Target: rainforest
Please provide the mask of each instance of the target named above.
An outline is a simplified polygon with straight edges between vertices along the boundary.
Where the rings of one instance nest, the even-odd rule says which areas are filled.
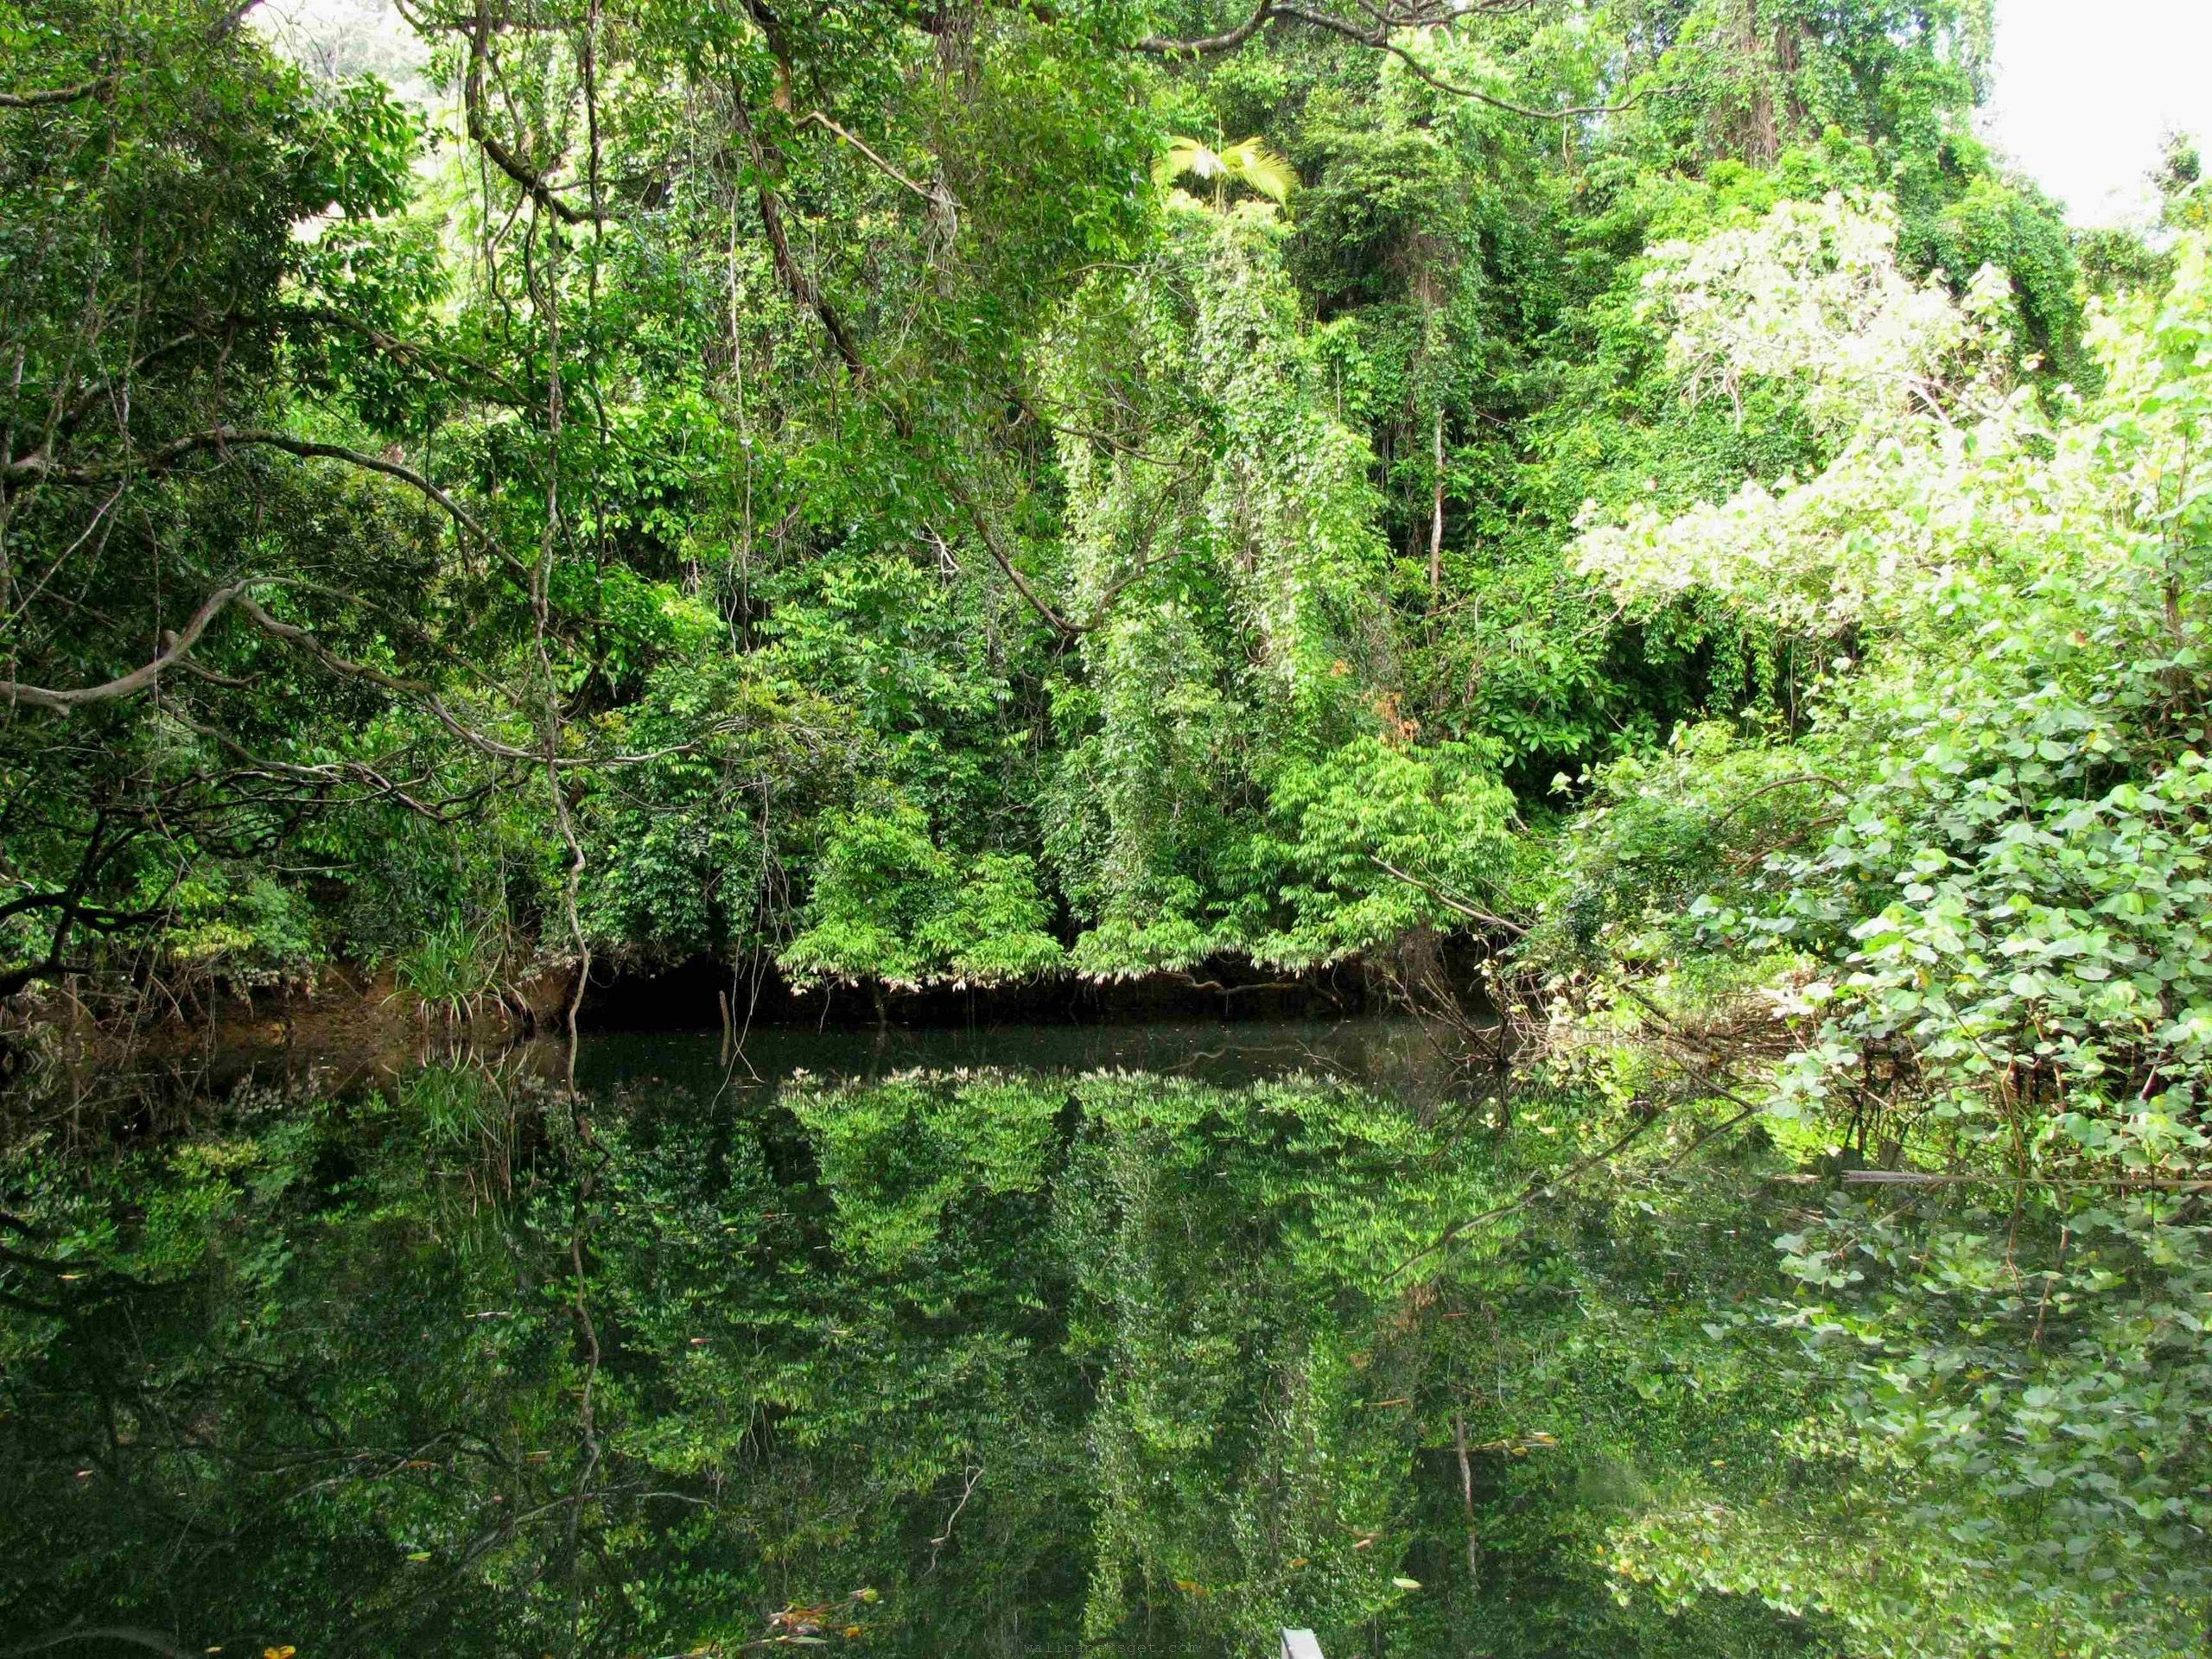
[[[905,1654],[1253,1656],[1308,1630],[1330,1657],[2201,1656],[2212,1624],[2212,191],[2185,137],[2158,158],[2152,221],[2088,230],[1979,134],[1993,84],[1993,0],[0,0],[0,1653],[722,1656],[789,1644]]]

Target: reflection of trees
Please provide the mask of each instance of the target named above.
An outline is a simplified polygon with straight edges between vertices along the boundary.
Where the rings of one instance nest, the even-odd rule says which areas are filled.
[[[1231,1089],[1135,1074],[913,1073],[865,1087],[797,1081],[753,1105],[642,1084],[595,1103],[588,1126],[528,1079],[455,1065],[345,1103],[242,1094],[180,1139],[58,1155],[33,1139],[1,1164],[0,1626],[37,1633],[89,1620],[168,1631],[185,1647],[297,1644],[302,1654],[679,1653],[815,1634],[893,1652],[988,1654],[1107,1646],[1243,1654],[1278,1622],[1314,1624],[1333,1654],[1773,1655],[1858,1650],[1934,1595],[2001,1612],[2005,1590],[1929,1541],[1975,1526],[1989,1553],[2035,1545],[2041,1512],[2122,1547],[2095,1481],[2156,1440],[2137,1477],[2187,1497],[2196,1374],[2171,1351],[2195,1283],[2171,1215],[2156,1261],[2084,1211],[2057,1266],[2030,1225],[2011,1237],[1897,1208],[1782,1221],[1801,1195],[1713,1172],[1526,1207],[1413,1274],[1401,1270],[1446,1224],[1528,1187],[1518,1149],[1430,1127],[1363,1090],[1296,1078]],[[1976,1376],[2000,1378],[2018,1421],[1926,1448]],[[1770,1242],[1789,1225],[1803,1265],[1855,1250],[1864,1283],[1793,1289]],[[1840,1335],[1808,1345],[1768,1312],[1825,1295],[1804,1323]],[[2128,1365],[2097,1366],[2123,1325],[2144,1336]],[[1882,1432],[1882,1417],[1917,1412],[1921,1439]]]
[[[1871,1649],[1908,1655],[2197,1654],[2212,1607],[2204,1436],[2212,1412],[2212,1363],[2202,1337],[2212,1300],[2196,1200],[2160,1193],[1996,1185],[1894,1189],[1867,1201],[1837,1195],[1780,1240],[1794,1292],[1785,1321],[1840,1384],[1838,1410],[1793,1425],[1779,1443],[1808,1475],[1794,1493],[1769,1490],[1738,1504],[1655,1503],[1626,1536],[1637,1576],[1677,1597],[1732,1590],[1822,1610]]]
[[[680,1099],[605,1103],[587,1131],[532,1091],[450,1067],[351,1105],[247,1099],[218,1128],[180,1146],[60,1164],[29,1150],[7,1166],[5,1210],[45,1255],[96,1262],[84,1293],[6,1311],[0,1478],[27,1497],[0,1525],[0,1627],[60,1632],[89,1611],[204,1645],[294,1643],[304,1652],[625,1652],[804,1633],[784,1610],[829,1605],[835,1630],[1014,1651],[1080,1595],[1083,1527],[1080,1380],[1061,1363],[1050,1259],[1028,1247],[1044,1209],[999,1154],[1023,1103],[1014,1090],[938,1116],[981,1160],[962,1178],[956,1151],[921,1147],[911,1164],[924,1205],[901,1225],[900,1162],[886,1155],[907,1121],[890,1093],[817,1133],[779,1109],[728,1122]],[[849,1198],[833,1177],[842,1136],[860,1157]]]
[[[1348,1631],[1392,1603],[1410,1448],[1401,1395],[1420,1359],[1402,1335],[1419,1321],[1410,1300],[1385,1281],[1459,1205],[1481,1203],[1481,1177],[1440,1159],[1432,1136],[1370,1096],[1341,1088],[1273,1084],[1231,1092],[1136,1079],[1098,1079],[1080,1090],[1085,1123],[1064,1184],[1059,1228],[1085,1310],[1070,1340],[1103,1377],[1090,1436],[1100,1469],[1097,1555],[1087,1621],[1094,1635],[1140,1618],[1149,1641],[1243,1649],[1281,1623]]]
[[[1227,1637],[1298,1599],[1287,1563],[1301,1553],[1371,1599],[1389,1575],[1339,1522],[1389,1509],[1389,1418],[1361,1411],[1364,1309],[1398,1304],[1366,1287],[1411,1249],[1465,1180],[1411,1174],[1433,1151],[1406,1119],[1354,1091],[1297,1084],[1233,1092],[1140,1081],[920,1075],[862,1090],[792,1085],[776,1108],[733,1116],[645,1091],[600,1106],[585,1136],[532,1084],[446,1066],[349,1105],[245,1097],[217,1133],[94,1165],[19,1160],[10,1173],[43,1235],[103,1262],[104,1301],[10,1324],[10,1421],[5,1458],[32,1501],[6,1524],[18,1544],[6,1590],[10,1628],[60,1629],[89,1606],[209,1644],[266,1637],[331,1651],[623,1650],[630,1643],[753,1640],[781,1608],[834,1605],[868,1636],[926,1650],[1014,1651],[1127,1608],[1156,1629]],[[1173,1580],[1240,1588],[1190,1618]],[[1142,1483],[1159,1471],[1181,1484],[1147,1502]]]
[[[565,1644],[577,1586],[605,1570],[599,1560],[554,1574],[573,1515],[596,1548],[603,1512],[577,1497],[576,1359],[563,1320],[570,1223],[564,1191],[515,1173],[515,1158],[556,1128],[528,1084],[481,1070],[430,1070],[395,1091],[341,1105],[242,1094],[192,1141],[53,1165],[20,1149],[6,1167],[10,1207],[53,1253],[96,1262],[103,1298],[36,1326],[12,1325],[4,1355],[1,1482],[23,1499],[7,1514],[0,1623],[13,1631],[60,1630],[86,1618],[171,1630],[197,1646],[286,1641],[329,1652],[493,1652]],[[635,1471],[604,1488],[607,1501],[634,1501]],[[496,1605],[471,1605],[464,1591],[501,1586]]]
[[[787,1090],[779,1109],[728,1126],[682,1117],[628,1121],[619,1219],[607,1238],[631,1348],[659,1357],[658,1392],[637,1412],[632,1449],[712,1491],[719,1530],[758,1562],[756,1605],[829,1602],[862,1587],[879,1593],[854,1619],[915,1651],[1012,1652],[1052,1633],[1051,1613],[1080,1581],[1081,1516],[1065,1499],[1081,1483],[1082,1381],[1060,1356],[1058,1274],[1041,1243],[1045,1177],[1063,1098],[1017,1083],[914,1079],[866,1090]]]

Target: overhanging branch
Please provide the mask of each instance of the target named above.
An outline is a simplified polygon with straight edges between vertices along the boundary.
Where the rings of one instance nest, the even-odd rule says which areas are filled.
[[[0,109],[31,109],[57,106],[78,101],[92,95],[115,79],[111,73],[70,86],[19,93],[0,92]]]
[[[469,137],[500,170],[542,207],[567,224],[598,223],[602,217],[595,200],[589,209],[581,209],[562,200],[541,173],[528,165],[491,131],[483,114],[486,66],[489,57],[491,20],[488,2],[478,13],[470,33],[470,54],[463,86],[464,122]]]
[[[934,205],[938,200],[937,193],[916,181],[885,158],[864,141],[820,111],[816,109],[798,119],[798,125],[817,124],[861,154],[879,170],[925,200]]]
[[[1529,9],[1535,0],[1475,0],[1472,4],[1439,5],[1419,0],[1411,4],[1360,4],[1369,21],[1362,22],[1276,0],[1262,0],[1245,22],[1218,35],[1192,39],[1174,39],[1149,35],[1132,45],[1135,51],[1163,57],[1216,55],[1240,48],[1271,21],[1280,20],[1332,33],[1364,47],[1389,53],[1403,62],[1419,79],[1439,90],[1531,119],[1562,120],[1598,114],[1618,113],[1633,106],[1634,99],[1614,105],[1577,105],[1554,110],[1538,109],[1450,81],[1429,69],[1393,36],[1401,30],[1450,27],[1474,13],[1495,14]]]
[[[1071,638],[1096,630],[1096,623],[1077,623],[1059,613],[1019,570],[976,499],[955,473],[948,472],[944,479],[945,487],[960,506],[995,562],[1027,603],[1049,625],[1065,637]]]
[[[1400,868],[1376,855],[1370,853],[1370,861],[1392,877],[1422,892],[1451,912],[1484,925],[1505,931],[1516,938],[1527,936],[1528,926],[1478,908],[1440,890],[1432,884]]]
[[[56,690],[10,680],[0,680],[0,702],[26,705],[65,714],[78,707],[130,696],[153,685],[167,670],[184,658],[213,620],[227,607],[242,598],[257,579],[250,577],[213,592],[181,630],[169,636],[162,651],[146,664],[127,674],[92,686]]]
[[[404,482],[434,503],[488,550],[519,569],[518,563],[480,522],[436,483],[402,463],[345,446],[302,439],[279,432],[223,426],[179,436],[152,449],[110,462],[76,467],[58,466],[41,449],[0,467],[0,480],[56,482],[76,485],[100,482],[137,470],[160,471],[193,453],[249,447],[272,448],[299,457],[337,460]]]
[[[22,704],[63,714],[89,704],[129,697],[153,687],[170,669],[178,668],[209,626],[225,610],[235,607],[264,632],[297,648],[329,672],[375,685],[421,707],[453,736],[489,759],[569,769],[632,766],[689,752],[723,727],[702,734],[701,739],[652,751],[597,756],[553,756],[497,740],[459,717],[432,685],[341,656],[308,628],[278,619],[251,597],[251,589],[293,585],[283,578],[249,575],[214,591],[181,630],[167,637],[162,652],[132,672],[92,686],[58,690],[0,679],[0,704]]]

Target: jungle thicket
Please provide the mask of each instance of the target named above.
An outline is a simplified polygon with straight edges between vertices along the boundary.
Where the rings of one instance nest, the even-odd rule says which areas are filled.
[[[1820,1409],[1758,1441],[1826,1476],[1764,1497],[1684,1486],[1606,1543],[1623,1596],[1815,1617],[1853,1653],[2077,1655],[2196,1651],[2211,1580],[2202,1162],[2212,1066],[2212,767],[2205,759],[2212,516],[2212,255],[2196,156],[2175,147],[2156,234],[2081,236],[1973,136],[1990,40],[1987,0],[1375,0],[1224,7],[1194,0],[400,0],[429,61],[415,94],[294,65],[227,3],[16,0],[0,28],[0,994],[156,1001],[358,965],[454,1007],[542,968],[710,958],[809,983],[906,986],[1313,969],[1453,935],[1478,945],[1503,1023],[1487,1037],[1583,1173],[1646,1135],[1671,1160],[1746,1122],[1790,1166],[1936,1180],[1946,1208],[1847,1183],[1781,1242]],[[1718,1306],[1695,1374],[1752,1391]],[[1434,1245],[1471,1239],[1482,1195],[1458,1194]]]
[[[1610,764],[1649,764],[1690,728],[1777,753],[1841,716],[1838,658],[1892,630],[1876,615],[1798,614],[1669,549],[1630,572],[1577,537],[1776,487],[2016,385],[2053,416],[2107,373],[2085,340],[2082,260],[2051,205],[2005,175],[1970,134],[1989,26],[1976,0],[1481,0],[1248,14],[1026,5],[402,6],[430,56],[420,99],[283,61],[236,7],[186,3],[10,7],[0,127],[0,574],[3,989],[81,974],[167,988],[303,977],[332,959],[392,968],[425,996],[467,996],[546,961],[772,963],[796,980],[912,984],[1182,971],[1223,955],[1293,969],[1344,958],[1426,927],[1509,937],[1546,902],[1560,828]],[[2092,268],[2157,283],[2164,267],[2122,248]]]

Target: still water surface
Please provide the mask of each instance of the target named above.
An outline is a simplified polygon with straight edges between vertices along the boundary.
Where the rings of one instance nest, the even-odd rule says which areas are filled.
[[[1795,1477],[1774,1447],[1807,1389],[1796,1338],[1745,1316],[1783,1289],[1772,1240],[1798,1194],[1727,1147],[1644,1186],[1584,1183],[1433,1243],[1450,1224],[1514,1205],[1560,1128],[1523,1120],[1501,1135],[1491,1105],[1412,1026],[1023,1028],[971,1033],[758,1034],[735,1062],[709,1036],[588,1040],[571,1110],[545,1055],[175,1081],[108,1078],[73,1107],[24,1114],[0,1173],[10,1229],[0,1333],[0,1632],[60,1652],[494,1656],[718,1654],[816,1644],[858,1654],[1271,1654],[1280,1625],[1313,1626],[1329,1656],[1745,1656],[1840,1651],[1832,1630],[1740,1596],[1669,1609],[1613,1571],[1606,1548],[1655,1505],[1770,1500]]]

